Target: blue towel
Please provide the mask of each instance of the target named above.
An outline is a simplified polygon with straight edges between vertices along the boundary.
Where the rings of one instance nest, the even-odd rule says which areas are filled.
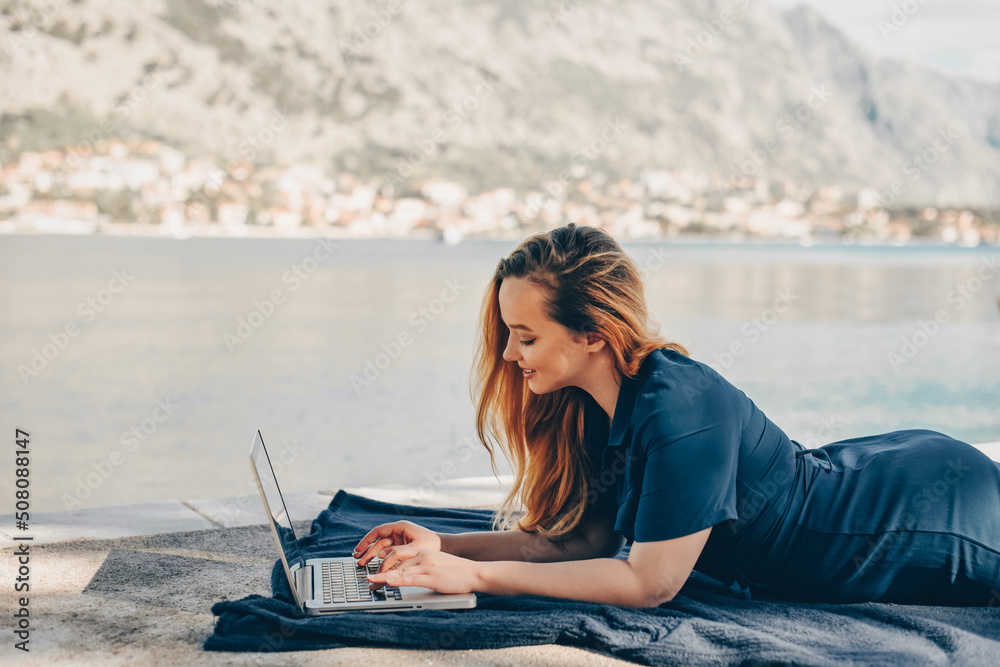
[[[554,644],[573,646],[646,665],[698,665],[788,663],[803,665],[833,665],[846,661],[910,664],[953,662],[964,664],[993,664],[1000,653],[1000,600],[991,607],[958,607],[903,605],[884,603],[824,604],[750,598],[749,592],[694,571],[676,598],[656,608],[638,609],[540,596],[495,596],[479,594],[477,608],[465,610],[420,610],[376,614],[356,612],[320,617],[304,616],[295,605],[279,560],[272,569],[272,598],[253,595],[237,601],[217,602],[211,609],[218,618],[213,634],[205,641],[204,650],[269,652],[361,646],[421,649],[489,649],[523,645]],[[312,525],[310,534],[299,540],[304,556],[345,556],[372,526],[404,518],[444,533],[488,529],[492,513],[485,510],[423,508],[375,501],[340,490]]]

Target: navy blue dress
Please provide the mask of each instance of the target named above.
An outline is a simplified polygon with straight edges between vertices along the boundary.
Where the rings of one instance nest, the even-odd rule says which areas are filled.
[[[931,430],[904,430],[844,440],[807,450],[768,419],[747,396],[709,366],[664,347],[647,356],[636,378],[623,378],[612,422],[592,397],[586,394],[586,442],[591,464],[588,504],[612,503],[618,509],[614,528],[633,543],[671,539],[714,527],[694,569],[725,583],[741,585],[754,596],[828,602],[872,601],[925,604],[1000,606],[1000,464],[968,444]]]

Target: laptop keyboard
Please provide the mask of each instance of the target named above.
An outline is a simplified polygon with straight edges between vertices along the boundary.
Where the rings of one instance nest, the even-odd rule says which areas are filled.
[[[397,587],[385,586],[381,589],[374,591],[368,589],[367,575],[376,573],[381,562],[379,559],[373,559],[364,567],[359,567],[350,561],[326,561],[321,564],[322,578],[323,602],[327,604],[336,603],[366,602],[392,600],[401,600],[401,592]]]

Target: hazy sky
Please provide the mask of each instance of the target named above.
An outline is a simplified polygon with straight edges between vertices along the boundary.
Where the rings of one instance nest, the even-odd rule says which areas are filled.
[[[806,0],[857,44],[878,55],[913,60],[949,73],[965,75],[1000,83],[1000,0]],[[803,0],[766,0],[784,9],[800,4]],[[897,31],[886,27],[896,28],[892,19],[894,6],[900,9],[896,21],[902,24]]]

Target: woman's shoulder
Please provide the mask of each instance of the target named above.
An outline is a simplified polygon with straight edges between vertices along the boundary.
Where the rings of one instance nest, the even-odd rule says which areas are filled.
[[[684,396],[702,394],[709,390],[720,389],[728,391],[737,389],[709,365],[669,348],[658,348],[651,353],[643,363],[640,375],[636,378],[641,384],[640,395],[655,399],[662,399],[664,394],[680,394]]]
[[[643,371],[636,379],[639,384],[635,401],[634,418],[640,421],[654,418],[668,421],[672,424],[693,422],[731,417],[739,418],[739,404],[746,396],[709,365],[669,348],[660,348],[653,351],[643,363]]]

